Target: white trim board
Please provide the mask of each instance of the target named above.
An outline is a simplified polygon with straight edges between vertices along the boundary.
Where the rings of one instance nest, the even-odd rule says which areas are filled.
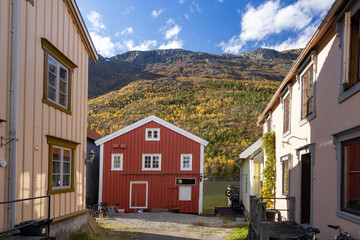
[[[209,142],[188,132],[176,126],[157,117],[153,115],[150,116],[145,118],[126,127],[119,130],[100,139],[94,142],[98,146],[130,131],[139,127],[152,121],[157,123],[186,137],[205,146],[207,146],[208,143]]]
[[[129,200],[130,198],[129,204],[129,208],[132,209],[137,209],[144,208],[144,209],[148,208],[148,181],[130,181],[130,193]],[[138,207],[140,206],[134,206],[134,208],[131,204],[132,198],[131,199],[132,193],[132,185],[134,184],[145,184],[146,186],[146,205],[144,206]]]

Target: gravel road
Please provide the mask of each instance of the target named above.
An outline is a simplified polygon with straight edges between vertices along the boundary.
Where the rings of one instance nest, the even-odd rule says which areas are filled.
[[[153,212],[149,213],[145,212],[146,213],[125,213],[107,218],[101,218],[97,219],[99,224],[117,231],[125,232],[139,232],[134,239],[157,239],[161,240],[174,239],[202,239],[211,240],[224,239],[225,236],[232,233],[232,228],[247,224],[243,222],[228,221],[223,218],[215,216],[208,217],[189,214],[182,214],[166,212]]]

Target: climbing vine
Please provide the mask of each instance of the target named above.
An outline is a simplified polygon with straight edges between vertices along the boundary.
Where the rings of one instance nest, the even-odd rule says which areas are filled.
[[[263,177],[264,181],[263,186],[261,190],[261,193],[264,198],[274,198],[275,196],[275,191],[276,171],[275,164],[276,160],[275,149],[275,132],[268,132],[264,134],[262,147],[265,152],[266,157],[267,161],[263,171]],[[270,199],[266,199],[265,201],[267,204],[267,208],[273,208],[274,206],[274,201]]]

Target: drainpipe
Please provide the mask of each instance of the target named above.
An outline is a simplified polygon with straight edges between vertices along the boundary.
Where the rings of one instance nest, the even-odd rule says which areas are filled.
[[[11,77],[10,100],[10,138],[11,142],[9,144],[9,200],[11,201],[16,199],[16,175],[17,147],[17,121],[18,99],[18,75],[19,53],[19,0],[12,0],[12,17],[11,40]],[[15,203],[11,203],[9,206],[9,220],[10,228],[14,228],[15,224]]]

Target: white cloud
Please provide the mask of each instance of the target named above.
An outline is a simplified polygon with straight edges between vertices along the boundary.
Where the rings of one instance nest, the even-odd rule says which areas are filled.
[[[181,40],[172,40],[165,44],[165,43],[160,46],[159,49],[179,49],[179,48],[181,49],[183,45],[183,41]]]
[[[129,41],[124,41],[124,45],[126,49],[131,51],[135,50],[142,51],[147,51],[152,49],[157,45],[157,41],[155,40],[145,40],[137,45],[135,45],[133,40],[127,40]]]
[[[166,29],[165,35],[165,39],[170,39],[174,38],[176,39],[178,35],[181,30],[181,26],[180,28],[179,26],[175,24],[175,26],[167,30]]]
[[[153,10],[154,11],[150,14],[155,18],[156,18],[165,10],[162,9],[157,10],[159,11]]]
[[[135,10],[135,8],[136,7],[132,6],[128,8],[127,8],[123,11],[121,13],[122,15],[126,15],[131,13],[131,12]]]
[[[179,3],[182,4],[186,1],[184,0],[179,0]]]
[[[106,29],[105,25],[103,24],[101,16],[98,12],[94,11],[90,11],[86,16],[87,18],[90,22],[92,24],[92,28],[91,29],[95,31],[99,31],[103,29]]]
[[[202,10],[201,9],[198,3],[194,1],[193,1],[191,6],[190,8],[190,12],[193,13],[197,13],[195,12],[201,13]]]
[[[128,35],[133,33],[133,28],[131,27],[127,27],[129,28],[126,28],[120,32],[118,32],[114,35],[117,37],[120,35]]]
[[[295,38],[289,38],[281,43],[274,45],[265,45],[265,44],[261,47],[265,48],[268,48],[275,49],[279,51],[287,50],[289,49],[293,49],[304,48],[304,47],[307,43],[317,28],[317,25],[312,25],[306,28],[305,28],[301,34],[299,34],[299,37]]]
[[[285,6],[278,0],[271,0],[262,4],[256,8],[249,4],[248,5],[245,12],[242,17],[241,24],[241,34],[234,36],[227,42],[223,41],[216,46],[221,47],[224,52],[238,54],[245,44],[250,41],[261,41],[272,35],[280,33],[284,31],[289,31],[298,34],[305,31],[314,20],[316,18],[324,16],[334,0],[300,0],[290,5]],[[289,39],[278,45],[283,47],[292,45],[297,46],[304,42],[308,37],[301,35],[296,39]],[[304,45],[299,47],[304,47]]]
[[[114,44],[111,40],[111,38],[106,36],[102,36],[95,32],[91,31],[90,34],[90,35],[98,53],[103,56],[106,57],[110,57],[115,55],[116,44]]]
[[[184,15],[184,17],[188,20],[189,20],[189,16],[186,12]]]
[[[225,1],[223,0],[216,0],[221,3]]]

